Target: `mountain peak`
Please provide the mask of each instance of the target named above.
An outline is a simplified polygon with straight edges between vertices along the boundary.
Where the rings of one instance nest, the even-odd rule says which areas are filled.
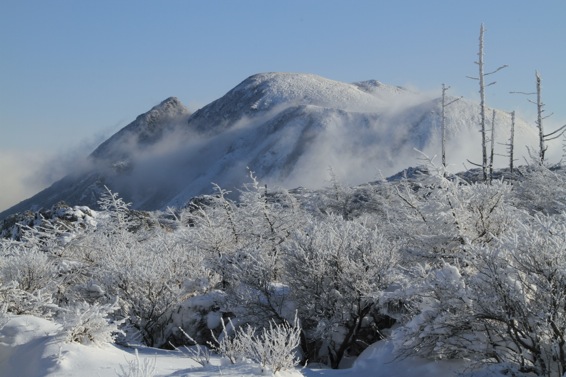
[[[114,161],[117,160],[127,159],[129,150],[153,144],[163,136],[164,130],[175,126],[181,123],[189,117],[190,111],[175,97],[169,97],[157,105],[152,108],[147,112],[140,115],[132,122],[116,133],[98,147],[91,155],[92,158]]]
[[[347,111],[372,111],[381,104],[378,92],[387,86],[375,80],[368,81],[356,84],[349,84],[321,77],[317,75],[304,73],[270,72],[253,75],[245,80],[233,90],[234,94],[247,93],[247,100],[252,100],[250,105],[252,110],[269,110],[281,104],[290,105],[305,105],[346,110]]]
[[[155,111],[162,112],[173,113],[171,114],[180,113],[184,114],[188,112],[188,110],[181,102],[177,97],[171,96],[164,100],[159,104],[153,107],[149,112]]]
[[[373,80],[351,84],[328,79],[314,74],[281,72],[268,72],[253,75],[247,78],[234,88],[217,100],[195,112],[191,118],[193,128],[201,132],[213,134],[225,130],[230,119],[255,116],[259,113],[267,113],[273,111],[280,111],[285,108],[310,107],[360,113],[373,113],[382,111],[390,104],[392,96],[407,95],[413,95],[411,92]],[[223,114],[219,122],[218,114]]]

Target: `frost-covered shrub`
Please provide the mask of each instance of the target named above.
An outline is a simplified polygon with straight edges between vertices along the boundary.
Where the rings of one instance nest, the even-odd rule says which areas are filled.
[[[58,310],[58,306],[53,301],[52,293],[39,290],[32,293],[17,288],[17,285],[13,282],[6,284],[2,284],[0,281],[0,302],[2,302],[1,310],[18,315],[27,314],[36,315],[42,317],[50,317]]]
[[[289,288],[281,275],[277,280],[275,274],[280,274],[283,269],[281,255],[270,252],[260,245],[244,247],[234,253],[230,259],[228,269],[233,277],[233,284],[228,290],[227,305],[234,314],[248,322],[261,326],[267,325],[272,319],[276,319],[280,322],[292,317],[294,306],[289,297]]]
[[[167,236],[159,232],[143,242],[132,240],[127,244],[120,242],[115,243],[102,264],[99,279],[108,293],[118,297],[123,314],[127,319],[127,323],[139,331],[145,344],[155,346],[163,345],[176,326],[170,323],[173,313],[185,299],[193,295],[208,289],[209,271],[204,267],[197,251],[187,247],[177,238],[172,235]]]
[[[566,169],[563,167],[553,170],[539,164],[527,167],[523,167],[519,169],[521,176],[514,184],[513,190],[515,195],[514,202],[517,207],[528,211],[532,213],[540,212],[546,214],[557,214],[566,211]]]
[[[52,301],[53,293],[57,288],[58,280],[58,271],[51,258],[45,253],[34,246],[28,247],[21,243],[11,243],[9,247],[5,245],[0,266],[0,295],[7,311],[16,314],[32,314],[44,316],[49,316],[56,308]]]
[[[167,324],[173,308],[181,299],[182,292],[181,287],[182,282],[175,277],[172,279],[165,266],[168,258],[159,254],[140,245],[133,245],[131,249],[126,250],[117,248],[113,250],[119,260],[113,260],[111,264],[109,263],[102,280],[106,290],[112,294],[118,296],[123,315],[127,318],[127,324],[139,331],[144,343],[151,346],[158,346],[165,340],[163,331]]]
[[[5,255],[0,272],[0,278],[5,282],[15,282],[16,288],[31,293],[39,290],[52,288],[55,283],[57,272],[55,265],[48,255],[34,247],[30,248],[22,247],[16,250],[10,255]]]
[[[475,347],[483,347],[484,338],[482,334],[483,330],[475,320],[473,310],[473,303],[470,297],[474,293],[469,291],[464,271],[457,265],[441,262],[438,266],[423,264],[418,264],[409,269],[411,277],[406,286],[389,294],[389,300],[396,298],[401,301],[408,303],[409,310],[401,316],[396,316],[405,324],[395,330],[392,335],[397,354],[403,356],[407,356],[415,354],[429,358],[440,359],[468,358]]]
[[[469,245],[489,243],[511,226],[519,211],[510,205],[510,199],[512,186],[502,181],[493,181],[489,184],[483,182],[470,184],[456,177],[447,177],[437,172],[415,181],[404,180],[396,187],[399,206],[399,216],[395,221],[399,229],[398,234],[409,241],[409,245],[414,254],[424,257],[428,260],[438,258],[459,258],[461,250]]]
[[[249,359],[261,365],[263,371],[268,370],[274,373],[291,369],[298,365],[300,358],[297,353],[300,344],[301,330],[298,319],[296,315],[293,324],[286,323],[278,324],[272,321],[268,326],[259,330],[255,327],[250,325],[235,329],[234,325],[231,320],[227,329],[226,324],[222,320],[222,331],[219,337],[214,337],[214,342],[209,343],[213,351],[228,359],[234,365],[244,358]]]
[[[221,322],[222,326],[222,330],[218,337],[212,332],[213,341],[208,343],[212,350],[223,357],[227,358],[231,364],[235,364],[242,360],[245,355],[244,345],[242,339],[231,320],[229,319],[227,328],[226,323],[223,319]]]
[[[117,309],[115,305],[97,305],[99,304],[90,305],[85,302],[75,304],[73,308],[67,308],[61,316],[61,321],[65,333],[67,342],[75,342],[83,344],[94,344],[99,345],[107,343],[112,343],[118,330],[117,323],[111,323],[108,318],[109,314]]]
[[[175,230],[161,227],[150,219],[140,215],[136,217],[129,210],[128,206],[118,195],[109,191],[101,200],[100,204],[103,211],[96,213],[97,226],[74,239],[67,247],[65,259],[61,264],[65,281],[65,295],[69,300],[65,305],[77,301],[85,301],[92,305],[104,305],[116,301],[120,309],[111,314],[112,319],[121,321],[123,330],[127,333],[126,341],[131,340],[140,341],[151,346],[160,346],[166,343],[179,324],[173,323],[173,314],[179,312],[181,304],[189,297],[207,291],[211,284],[210,279],[214,280],[213,274],[205,267],[201,253],[196,247],[187,229],[179,226]]]
[[[379,305],[383,292],[395,281],[395,269],[398,259],[398,245],[388,240],[376,229],[355,221],[347,221],[338,216],[330,216],[326,219],[316,220],[311,218],[308,226],[295,232],[286,250],[286,281],[290,288],[292,298],[296,305],[309,346],[304,350],[308,359],[312,361],[326,359],[333,368],[337,368],[341,360],[348,350],[359,342],[363,329],[374,327],[372,342],[379,339],[375,319],[380,316]]]
[[[293,310],[286,310],[286,298],[281,287],[285,285],[282,281],[284,277],[284,256],[282,250],[293,229],[301,226],[304,216],[294,199],[284,190],[269,192],[265,188],[261,188],[252,175],[252,183],[242,192],[238,204],[227,199],[224,191],[218,189],[218,196],[210,199],[208,205],[199,207],[193,217],[195,239],[198,247],[203,251],[206,265],[221,277],[219,287],[227,292],[227,305],[241,317],[260,326],[267,325],[272,318],[278,318],[280,322],[286,318],[286,313],[292,315]]]
[[[397,349],[402,355],[415,354],[429,358],[465,358],[481,363],[491,362],[504,363],[515,366],[518,370],[546,376],[562,376],[566,370],[566,219],[564,215],[552,217],[537,215],[517,222],[495,241],[487,245],[477,245],[471,248],[465,266],[443,263],[422,268],[422,273],[414,276],[415,286],[398,293],[406,295],[406,300],[411,301],[415,310],[395,332],[394,337]]]
[[[385,200],[388,194],[387,182],[383,180],[376,183],[354,187],[349,187],[340,182],[331,170],[330,173],[329,187],[324,190],[318,191],[314,203],[316,208],[325,214],[332,214],[342,216],[343,219],[350,220],[357,218],[365,214],[369,214],[382,220],[387,218],[387,200]]]
[[[233,283],[233,278],[228,268],[228,262],[235,250],[239,248],[243,241],[243,236],[244,230],[241,223],[237,219],[238,216],[236,204],[225,196],[229,193],[217,187],[217,195],[213,196],[207,198],[206,205],[194,203],[191,203],[189,217],[193,226],[193,232],[194,236],[193,240],[195,247],[202,251],[206,260],[206,266],[210,268],[218,274],[220,278],[219,288],[226,289]]]
[[[274,373],[291,369],[298,365],[300,358],[296,353],[300,343],[301,329],[296,316],[293,325],[287,323],[277,324],[271,321],[268,327],[262,329],[258,332],[254,328],[250,326],[237,332],[236,338],[240,339],[245,356],[255,362],[261,365],[263,370],[269,370]]]
[[[478,272],[469,283],[474,293],[474,314],[485,329],[483,333],[487,346],[483,351],[487,357],[516,364],[524,371],[534,372],[538,375],[561,376],[566,372],[566,217],[562,215],[554,217],[536,215],[527,222],[519,223],[496,246],[475,251],[478,256],[475,264]]]

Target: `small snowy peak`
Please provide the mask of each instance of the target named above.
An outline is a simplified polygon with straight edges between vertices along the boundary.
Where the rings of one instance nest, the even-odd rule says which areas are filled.
[[[328,79],[314,74],[270,72],[257,74],[249,77],[219,99],[195,112],[189,119],[190,128],[206,134],[215,134],[223,131],[231,127],[235,120],[246,118],[256,118],[261,115],[268,116],[273,112],[280,113],[286,109],[297,107],[318,107],[332,109],[338,111],[369,113],[378,113],[392,107],[401,102],[413,102],[422,100],[418,95],[397,87],[386,85],[374,80],[351,84]]]
[[[138,116],[135,120],[119,131],[99,146],[90,156],[96,159],[113,161],[126,160],[129,156],[129,151],[134,148],[150,145],[158,141],[168,129],[174,128],[184,122],[191,113],[176,97],[169,97],[145,113]]]
[[[262,94],[252,105],[253,110],[268,110],[282,104],[289,105],[308,105],[352,111],[369,112],[378,110],[383,104],[376,94],[384,85],[377,85],[378,81],[368,82],[364,85],[349,84],[328,79],[313,74],[297,73],[262,73],[250,77],[234,89],[237,92],[257,95]]]
[[[172,96],[166,99],[159,104],[153,107],[150,112],[154,111],[162,113],[167,113],[171,115],[183,115],[189,112],[189,111],[182,103],[177,97]]]
[[[175,97],[169,97],[145,113],[138,116],[136,120],[130,124],[133,126],[125,126],[127,127],[134,128],[134,124],[138,126],[145,124],[151,124],[159,121],[171,119],[176,119],[190,114],[190,111]]]

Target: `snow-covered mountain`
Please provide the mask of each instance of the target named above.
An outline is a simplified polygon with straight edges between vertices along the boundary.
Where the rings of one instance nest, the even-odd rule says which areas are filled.
[[[0,218],[31,208],[48,207],[60,201],[96,207],[97,199],[105,184],[133,204],[133,208],[151,210],[183,205],[193,196],[212,191],[212,182],[232,190],[248,180],[248,168],[264,183],[291,188],[301,186],[316,188],[327,185],[331,171],[344,184],[358,184],[395,173],[411,165],[419,165],[417,148],[431,155],[440,154],[440,99],[373,80],[351,84],[334,81],[310,74],[282,73],[264,73],[249,77],[221,98],[191,114],[176,98],[169,98],[139,117],[103,143],[91,154],[84,166],[36,195],[1,213]],[[463,98],[447,107],[447,161],[457,170],[463,170],[466,159],[480,162],[479,106]],[[505,153],[504,145],[510,134],[510,116],[502,111],[496,111],[496,153]],[[525,143],[534,144],[536,137],[533,127],[517,119],[516,130],[517,158],[526,152]],[[506,158],[500,156],[495,165],[503,166],[508,163]]]

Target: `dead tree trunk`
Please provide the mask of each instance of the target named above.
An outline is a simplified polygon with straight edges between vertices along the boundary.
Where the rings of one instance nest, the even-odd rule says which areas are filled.
[[[491,137],[490,144],[490,148],[489,169],[489,174],[488,181],[491,182],[493,177],[494,152],[495,134],[495,123],[496,111],[492,110],[491,134],[490,139]]]
[[[482,167],[484,181],[489,181],[489,170],[487,148],[486,123],[486,116],[485,112],[486,108],[485,99],[485,88],[496,83],[494,82],[485,85],[485,77],[495,73],[508,66],[504,65],[491,72],[487,73],[484,72],[484,26],[482,23],[480,28],[478,61],[476,63],[479,67],[479,77],[468,77],[479,81],[480,105],[480,130],[482,137],[482,164],[473,164]]]
[[[510,172],[513,173],[514,165],[514,142],[515,122],[515,111],[511,112],[511,131],[509,145],[509,153],[510,161],[509,165],[510,169]]]
[[[479,45],[479,52],[478,54],[479,58],[477,63],[479,67],[479,74],[480,96],[480,122],[482,141],[482,170],[484,178],[484,182],[488,180],[487,169],[487,157],[486,140],[485,117],[485,94],[484,71],[484,61],[483,63],[484,55],[483,49],[484,45],[483,39],[484,33],[484,27],[482,23],[480,30]]]

